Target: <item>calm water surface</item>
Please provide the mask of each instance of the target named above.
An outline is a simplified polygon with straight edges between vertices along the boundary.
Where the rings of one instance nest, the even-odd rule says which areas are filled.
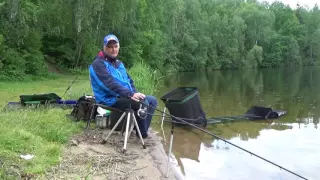
[[[320,179],[320,131],[318,127],[320,115],[320,68],[308,68],[288,69],[238,70],[227,71],[193,72],[173,74],[164,77],[161,89],[156,95],[160,97],[175,88],[181,86],[197,87],[203,109],[206,113],[207,118],[230,115],[239,115],[245,113],[253,104],[288,111],[286,115],[274,121],[261,121],[255,122],[247,121],[208,125],[207,129],[233,143],[309,179]],[[205,134],[197,130],[176,127],[174,135],[172,162],[183,179],[203,179],[236,180],[259,179],[263,180],[280,179],[301,179],[286,171],[220,140]],[[166,123],[164,127],[164,135],[167,142],[169,142],[170,124]],[[154,128],[159,129],[160,123],[154,123]],[[169,143],[164,142],[166,150]],[[160,99],[160,108],[164,107]],[[160,130],[159,135],[163,136]]]

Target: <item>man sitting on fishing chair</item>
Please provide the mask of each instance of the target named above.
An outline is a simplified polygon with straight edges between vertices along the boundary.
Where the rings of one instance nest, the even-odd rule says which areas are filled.
[[[120,45],[118,38],[112,34],[108,34],[104,39],[103,50],[100,51],[91,65],[89,71],[91,80],[91,84],[96,100],[96,102],[102,104],[119,109],[124,110],[128,108],[131,102],[131,108],[136,112],[140,107],[141,103],[138,101],[144,102],[149,104],[147,111],[146,116],[143,116],[136,113],[135,114],[141,134],[144,139],[148,137],[148,131],[155,109],[157,106],[157,99],[153,96],[146,96],[145,94],[138,92],[135,87],[134,82],[129,75],[124,65],[121,61],[117,59],[118,53],[119,53]]]

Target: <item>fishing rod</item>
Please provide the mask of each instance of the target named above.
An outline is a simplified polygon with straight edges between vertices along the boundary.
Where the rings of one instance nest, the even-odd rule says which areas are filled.
[[[245,115],[231,116],[213,117],[206,119],[206,123],[209,124],[223,123],[236,121],[238,122],[241,120],[247,120],[251,118],[255,118],[262,119],[262,117],[260,116],[251,115],[249,114],[250,115]],[[156,114],[144,113],[147,115],[159,116],[164,117],[163,120],[165,122],[173,122],[177,124],[185,124],[185,123],[173,120],[172,119],[170,116],[164,116],[164,114]],[[191,118],[182,118],[185,120],[196,121],[200,120],[204,120],[204,118],[195,118],[197,119]],[[166,120],[167,119],[169,120]]]
[[[228,141],[221,137],[217,136],[217,135],[199,127],[193,124],[183,120],[182,118],[176,117],[163,111],[158,109],[158,108],[150,106],[150,105],[145,103],[145,102],[140,101],[138,102],[148,107],[154,108],[155,110],[164,114],[165,115],[175,119],[195,128],[212,136],[225,142],[246,152],[259,158],[276,166],[294,175],[303,179],[308,180],[308,179],[300,175],[285,168],[275,163],[260,156],[254,153],[239,146]],[[169,149],[169,153],[171,153],[172,147],[173,137],[174,127],[174,123],[172,123],[171,132],[170,144]],[[169,158],[168,156],[168,160],[169,162]]]
[[[78,74],[74,80],[72,82],[67,88],[62,97],[64,97],[66,93],[70,90],[71,87],[78,78],[80,74]]]

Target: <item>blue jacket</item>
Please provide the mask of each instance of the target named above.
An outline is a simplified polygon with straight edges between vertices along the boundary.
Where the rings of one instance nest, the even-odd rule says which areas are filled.
[[[101,52],[96,57],[94,61],[90,66],[89,70],[91,85],[95,98],[97,103],[104,104],[110,106],[114,105],[118,97],[132,97],[136,90],[135,85],[134,87],[134,82],[129,75],[124,65],[121,61],[117,60],[113,63],[105,59]]]

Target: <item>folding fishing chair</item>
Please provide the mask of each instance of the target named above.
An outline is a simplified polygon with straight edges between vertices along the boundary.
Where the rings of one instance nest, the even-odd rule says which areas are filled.
[[[91,121],[97,117],[94,117],[99,107],[103,109],[107,110],[106,113],[107,114],[102,115],[105,119],[106,117],[107,122],[106,123],[106,127],[110,126],[109,125],[110,119],[110,115],[112,111],[121,111],[118,109],[112,108],[109,106],[108,106],[94,102],[92,105],[92,108],[90,113],[89,120],[88,119],[86,129],[87,131],[90,126],[91,122]]]
[[[96,101],[92,104],[92,108],[90,114],[89,119],[87,123],[86,129],[87,131],[90,126],[91,122],[91,121],[97,117],[94,117],[99,107],[103,109],[107,110],[105,115],[103,115],[107,120],[106,124],[108,128],[109,124],[110,118],[110,115],[112,111],[115,112],[121,112],[121,110],[114,108],[111,107],[103,104],[96,103]],[[91,85],[91,84],[90,67],[90,65],[88,69],[89,75],[89,81],[92,94],[93,93],[93,89]],[[94,99],[94,96],[93,97]]]

